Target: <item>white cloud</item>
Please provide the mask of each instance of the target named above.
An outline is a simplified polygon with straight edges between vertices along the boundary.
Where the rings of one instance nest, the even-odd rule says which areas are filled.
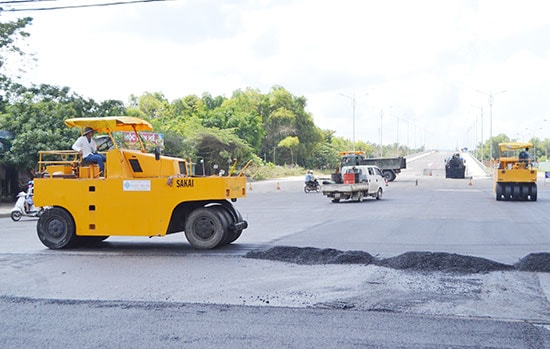
[[[25,77],[32,82],[69,86],[76,92],[98,100],[112,98],[125,101],[130,95],[149,91],[162,92],[170,99],[207,92],[229,96],[233,90],[251,87],[267,92],[272,85],[281,85],[292,93],[307,97],[309,109],[319,127],[336,130],[337,135],[352,139],[352,113],[351,100],[340,95],[356,96],[356,139],[379,143],[381,127],[384,143],[408,142],[411,147],[427,141],[429,146],[441,148],[472,145],[481,133],[479,110],[471,105],[484,106],[484,140],[489,136],[489,107],[486,96],[475,91],[493,92],[508,91],[495,97],[493,107],[493,134],[506,133],[512,136],[520,130],[542,128],[538,137],[550,137],[545,118],[550,119],[550,107],[547,101],[550,68],[549,5],[544,1],[439,1],[435,0],[345,1],[236,1],[220,4],[216,1],[193,1],[189,0],[100,8],[32,13],[35,18],[29,41],[30,51],[37,53],[38,65]],[[384,118],[380,118],[380,109],[385,109]]]

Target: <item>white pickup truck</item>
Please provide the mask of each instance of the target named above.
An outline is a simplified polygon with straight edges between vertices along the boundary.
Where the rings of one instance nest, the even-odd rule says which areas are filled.
[[[321,189],[322,193],[336,203],[342,200],[354,200],[360,202],[366,197],[370,196],[374,197],[378,200],[382,199],[383,188],[387,183],[381,171],[377,166],[367,165],[358,165],[354,166],[342,166],[343,184],[327,183],[323,183]]]

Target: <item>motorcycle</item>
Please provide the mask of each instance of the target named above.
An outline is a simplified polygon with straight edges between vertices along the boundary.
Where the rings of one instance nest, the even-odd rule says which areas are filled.
[[[22,191],[17,194],[17,199],[14,206],[10,212],[10,216],[13,221],[19,221],[22,216],[33,217],[40,217],[44,211],[44,209],[40,207],[35,207],[32,199],[33,195],[33,187],[30,182],[28,192]],[[28,209],[26,209],[25,201],[28,205]]]
[[[305,193],[314,192],[320,192],[320,185],[316,178],[304,184],[304,191]]]

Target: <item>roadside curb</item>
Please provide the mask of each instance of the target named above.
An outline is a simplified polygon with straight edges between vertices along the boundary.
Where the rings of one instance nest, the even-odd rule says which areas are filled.
[[[14,203],[0,203],[0,218],[10,217],[10,212],[14,205]]]

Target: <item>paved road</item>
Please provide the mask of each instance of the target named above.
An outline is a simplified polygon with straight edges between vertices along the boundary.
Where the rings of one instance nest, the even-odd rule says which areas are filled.
[[[344,250],[360,250],[384,257],[390,257],[409,251],[438,251],[478,256],[504,263],[513,264],[530,253],[550,251],[550,237],[548,233],[550,202],[550,184],[546,184],[542,178],[539,182],[539,198],[537,202],[497,202],[492,191],[492,180],[474,166],[474,160],[467,159],[469,175],[475,174],[472,179],[444,179],[444,159],[451,153],[432,153],[408,162],[408,169],[386,188],[383,200],[378,201],[371,199],[361,203],[352,202],[332,203],[320,194],[303,194],[300,182],[275,181],[254,185],[250,195],[251,200],[238,201],[237,205],[250,223],[250,227],[238,243],[270,246],[274,244],[305,247],[334,248]],[[431,170],[432,176],[423,176],[427,168]],[[281,190],[276,190],[278,182]]]
[[[390,257],[410,250],[452,252],[483,257],[511,264],[530,253],[550,251],[550,237],[547,232],[549,196],[544,182],[539,182],[539,201],[522,203],[496,202],[492,193],[490,179],[472,174],[473,180],[445,180],[435,171],[424,177],[424,169],[439,167],[447,154],[433,153],[409,162],[409,169],[390,184],[382,200],[334,204],[320,194],[303,194],[301,179],[288,179],[253,183],[248,197],[236,204],[251,224],[236,244],[214,251],[193,251],[179,234],[163,238],[110,238],[100,248],[54,251],[44,248],[36,237],[35,220],[25,219],[16,223],[0,217],[0,308],[3,331],[0,336],[1,347],[64,347],[74,345],[81,347],[117,346],[122,347],[318,347],[405,347],[410,348],[469,347],[540,348],[549,347],[550,305],[550,280],[547,273],[501,272],[470,274],[404,271],[370,265],[306,265],[240,258],[249,251],[284,245],[366,251],[380,257]]]

